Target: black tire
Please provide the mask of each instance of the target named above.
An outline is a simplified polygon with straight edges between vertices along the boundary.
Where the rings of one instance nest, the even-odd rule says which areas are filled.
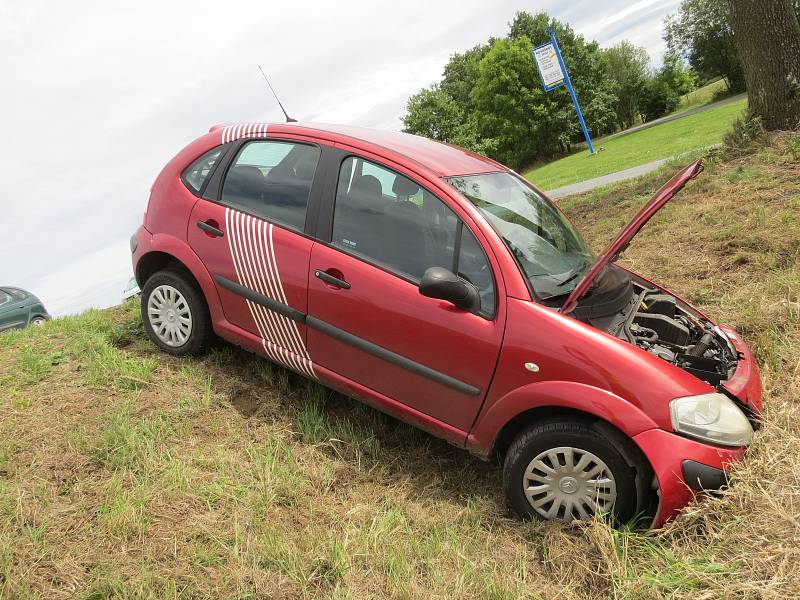
[[[202,291],[193,279],[180,271],[172,270],[164,270],[155,273],[148,279],[143,287],[141,297],[141,312],[145,330],[152,342],[166,353],[178,356],[197,354],[204,350],[212,340],[213,333],[209,311]],[[191,330],[185,342],[178,346],[166,344],[155,332],[148,313],[148,305],[151,295],[158,287],[163,285],[172,286],[185,298],[191,316],[192,324]]]
[[[513,441],[506,452],[503,470],[503,483],[506,497],[513,511],[523,519],[535,517],[541,519],[547,518],[535,510],[524,493],[526,470],[535,457],[548,450],[561,447],[575,448],[594,455],[604,462],[613,477],[616,487],[616,500],[613,507],[612,516],[617,523],[626,523],[636,515],[637,499],[636,470],[629,465],[623,456],[609,439],[594,429],[587,423],[558,420],[538,423],[522,431]],[[565,520],[560,515],[557,520]]]

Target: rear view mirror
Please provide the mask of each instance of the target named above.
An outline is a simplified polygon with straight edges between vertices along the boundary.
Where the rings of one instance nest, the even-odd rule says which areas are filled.
[[[481,304],[479,291],[475,286],[467,282],[447,269],[440,267],[432,267],[426,270],[419,285],[419,291],[424,296],[448,301],[458,307],[468,311],[475,311],[479,309]]]

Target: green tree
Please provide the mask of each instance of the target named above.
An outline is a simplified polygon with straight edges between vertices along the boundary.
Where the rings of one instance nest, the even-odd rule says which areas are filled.
[[[664,24],[664,38],[670,51],[686,57],[703,82],[718,76],[725,78],[729,88],[733,91],[743,91],[745,84],[735,45],[728,0],[683,0],[677,14],[667,17]]]
[[[553,107],[542,89],[531,54],[532,45],[526,36],[516,39],[497,41],[480,63],[478,80],[470,95],[476,109],[478,129],[482,137],[498,140],[495,157],[499,160],[514,167],[520,166],[544,148],[557,145],[559,132],[553,125]]]
[[[473,110],[470,94],[479,76],[479,63],[488,52],[495,40],[491,40],[486,44],[480,44],[465,52],[453,54],[444,68],[442,80],[440,86],[443,91],[448,94],[461,109],[467,113]]]
[[[664,38],[670,50],[685,57],[698,74],[702,82],[721,75],[726,79],[729,89],[742,92],[745,88],[745,80],[739,57],[735,39],[730,0],[683,0],[677,13],[668,17],[665,21]],[[800,0],[789,0],[796,15],[800,15]]]
[[[698,80],[697,74],[691,66],[679,55],[673,52],[667,52],[664,56],[662,65],[659,74],[678,95],[684,95],[696,89]]]
[[[549,40],[548,27],[555,28],[591,132],[598,136],[615,129],[616,84],[608,75],[608,62],[595,41],[588,42],[569,27],[542,13],[535,15],[519,11],[510,25],[508,37],[501,39],[490,39],[462,53],[455,53],[450,58],[439,83],[412,96],[403,119],[405,131],[447,141],[485,154],[518,167],[536,158],[568,150],[573,143],[583,137],[577,122],[569,93],[565,88],[545,93],[530,53],[533,43],[540,44]]]
[[[436,85],[426,88],[409,98],[406,108],[407,112],[402,118],[404,124],[403,131],[446,142],[491,156],[496,151],[496,143],[492,138],[479,136],[477,119],[475,113],[466,113],[453,98],[442,89],[440,85]]]
[[[431,87],[424,89],[409,98],[406,108],[407,112],[403,117],[404,131],[443,141],[450,141],[456,136],[459,126],[464,122],[464,111],[438,84]]]
[[[656,75],[648,80],[642,95],[640,107],[643,121],[650,121],[672,112],[676,109],[680,101],[680,97],[667,79],[659,75]]]
[[[616,85],[613,107],[617,124],[621,129],[625,129],[633,125],[636,118],[640,113],[640,104],[649,76],[650,57],[644,48],[638,47],[625,40],[609,48],[604,51],[608,66],[609,77],[613,80]]]
[[[554,28],[566,64],[569,70],[576,93],[583,109],[590,131],[597,135],[613,131],[615,124],[605,111],[609,110],[609,99],[616,95],[616,84],[610,77],[608,61],[596,41],[587,41],[573,30],[570,26],[550,17],[547,13],[541,12],[534,15],[520,10],[510,24],[509,38],[513,40],[525,36],[535,47],[551,40],[547,28]],[[571,140],[582,138],[569,94],[565,87],[548,93],[547,99],[557,112],[567,115],[572,114],[571,120],[575,122],[574,134]],[[541,149],[544,156],[558,150],[558,146]],[[559,121],[560,117],[553,116],[555,121]]]

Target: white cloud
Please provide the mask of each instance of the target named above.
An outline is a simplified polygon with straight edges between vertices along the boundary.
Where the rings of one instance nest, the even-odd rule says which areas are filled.
[[[55,316],[78,311],[88,307],[103,308],[117,304],[121,301],[122,293],[126,283],[132,275],[130,266],[126,269],[124,265],[130,261],[130,252],[127,242],[122,243],[118,242],[80,257],[76,260],[72,261],[40,279],[37,283],[36,292],[42,299],[46,298],[48,311]]]

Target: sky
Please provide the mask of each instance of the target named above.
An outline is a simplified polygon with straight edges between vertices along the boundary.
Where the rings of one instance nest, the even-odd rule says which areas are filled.
[[[662,20],[677,10],[680,0],[595,0],[485,1],[396,2],[340,0],[336,2],[207,0],[132,3],[75,1],[69,2],[0,0],[0,113],[6,142],[0,154],[0,200],[3,234],[0,243],[0,284],[21,287],[37,294],[54,316],[118,304],[131,273],[129,239],[142,221],[151,185],[160,170],[181,148],[219,122],[284,120],[256,67],[262,64],[290,114],[301,121],[330,122],[398,130],[408,97],[439,79],[450,54],[470,48],[492,36],[504,36],[516,11],[546,11],[604,47],[625,39],[646,48],[657,65],[663,53]]]

